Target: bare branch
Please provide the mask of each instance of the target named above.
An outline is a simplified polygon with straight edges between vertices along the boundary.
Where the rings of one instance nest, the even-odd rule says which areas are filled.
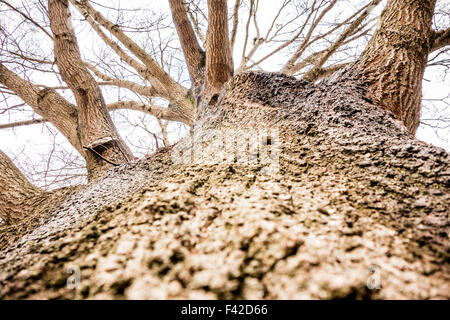
[[[349,36],[351,36],[369,14],[373,8],[381,2],[381,0],[373,0],[366,6],[367,8],[362,12],[360,16],[356,19],[342,32],[334,43],[324,52],[320,58],[315,64],[312,69],[307,72],[303,77],[303,79],[311,81],[315,81],[319,77],[321,72],[320,70],[325,63],[329,58],[343,43]]]
[[[136,83],[131,81],[114,78],[107,75],[101,72],[90,63],[84,62],[85,66],[91,71],[99,78],[105,80],[98,85],[108,85],[120,87],[128,89],[136,93],[145,96],[152,97],[158,94],[152,87],[147,87],[139,85]]]
[[[193,124],[190,119],[186,119],[183,115],[177,112],[164,107],[147,104],[142,103],[134,101],[120,101],[115,103],[109,104],[107,107],[109,111],[124,109],[139,111],[149,114],[161,119],[179,122],[185,123],[191,126]]]
[[[323,10],[322,10],[318,17],[313,21],[304,39],[298,48],[295,53],[285,64],[281,70],[281,72],[290,74],[290,69],[302,54],[308,45],[310,44],[309,41],[314,31],[320,22],[327,13],[333,8],[337,1],[338,0],[334,0]],[[301,28],[300,32],[295,36],[299,37],[301,33],[306,24]],[[310,16],[314,11],[312,10]]]
[[[238,25],[239,19],[239,8],[241,4],[241,0],[235,0],[235,3],[233,13],[233,25],[231,33],[230,42],[230,49],[232,53],[233,51],[236,38]]]
[[[33,120],[22,121],[11,123],[0,125],[0,129],[15,128],[13,127],[26,126],[35,124],[39,124],[47,121],[44,119],[31,119]]]
[[[77,111],[76,107],[70,103],[52,89],[42,89],[28,81],[23,79],[0,63],[0,82],[22,99],[26,103],[39,115],[44,119],[51,122],[69,141],[80,154],[84,154],[81,144],[78,137],[77,127],[78,127],[76,115]]]
[[[187,90],[179,84],[166,73],[151,56],[130,38],[119,28],[114,24],[108,20],[99,12],[92,7],[87,0],[82,0],[78,2],[74,0],[70,0],[73,5],[76,6],[85,17],[89,15],[96,21],[113,35],[137,57],[143,62],[147,69],[163,86],[171,100],[186,103]],[[156,86],[152,83],[154,87]]]
[[[51,34],[46,30],[38,23],[29,16],[18,9],[12,5],[7,1],[3,0],[0,0],[0,3],[3,3],[15,12],[19,14],[23,17],[28,21],[38,28],[51,39],[53,40],[53,38]]]
[[[90,152],[86,152],[86,160],[89,179],[95,179],[102,175],[109,167],[108,162],[98,160],[106,158],[115,163],[129,162],[133,157],[131,152],[121,138],[109,115],[102,95],[99,86],[87,69],[81,57],[77,41],[71,24],[69,6],[68,0],[49,0],[49,12],[51,29],[54,35],[54,49],[55,59],[63,79],[67,83],[74,95],[77,102],[78,118],[80,127],[82,144],[84,148],[94,145],[103,145],[108,144],[108,148],[103,148],[101,152],[97,151],[102,157]]]

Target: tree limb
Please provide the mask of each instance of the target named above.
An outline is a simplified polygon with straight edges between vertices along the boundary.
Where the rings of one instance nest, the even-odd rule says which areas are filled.
[[[99,86],[87,69],[81,57],[76,37],[71,24],[69,6],[68,0],[49,0],[49,8],[50,26],[54,36],[54,52],[56,63],[60,72],[62,79],[66,82],[73,93],[77,102],[78,118],[80,129],[81,139],[83,146],[91,145],[97,141],[102,141],[109,139],[108,146],[105,145],[101,152],[102,157],[114,162],[119,163],[127,162],[133,159],[133,155],[121,138],[108,112],[102,95]],[[88,172],[88,178],[91,180],[99,177],[110,167],[97,156],[92,153],[86,153],[86,161]]]
[[[20,98],[27,104],[39,115],[44,119],[51,122],[68,140],[72,145],[81,155],[85,154],[80,142],[77,129],[78,128],[77,119],[77,108],[52,89],[46,88],[42,89],[28,81],[23,79],[0,63],[0,82]]]
[[[36,187],[31,184],[5,153],[0,150],[0,185],[2,186],[0,189],[0,218],[8,224],[14,224],[26,217],[28,208],[34,208],[35,201],[43,194],[45,193],[43,190]]]
[[[161,83],[170,99],[171,100],[185,106],[187,109],[192,107],[187,98],[187,90],[168,75],[149,54],[124,33],[119,27],[108,20],[99,12],[92,7],[87,0],[75,1],[77,0],[70,0],[73,5],[76,6],[85,17],[89,15],[103,27],[107,30],[136,56],[146,67],[148,71],[152,75]],[[152,86],[156,88],[155,84],[151,82]]]
[[[433,40],[432,46],[430,52],[433,52],[442,48],[446,46],[450,45],[450,28],[449,28],[445,30],[434,31],[432,36]]]
[[[309,81],[315,81],[320,75],[320,70],[325,63],[329,58],[344,42],[349,36],[351,36],[373,9],[376,6],[382,1],[380,0],[372,0],[366,7],[357,19],[356,19],[341,33],[337,39],[321,56],[315,64],[302,78]]]
[[[25,126],[47,122],[47,120],[43,119],[31,119],[33,120],[29,120],[16,122],[5,124],[0,125],[0,129],[14,128],[17,127],[21,126]]]
[[[158,94],[152,87],[141,86],[136,83],[131,81],[114,78],[105,74],[101,72],[95,67],[91,63],[84,62],[87,68],[99,78],[104,81],[98,84],[103,85],[108,85],[115,86],[128,89],[136,93],[145,96],[152,97]]]
[[[134,101],[120,101],[108,105],[107,107],[109,111],[124,109],[139,111],[155,116],[157,118],[165,120],[180,122],[184,123],[190,126],[193,124],[191,120],[186,118],[181,114],[168,108],[149,104],[146,104]]]
[[[233,13],[233,25],[231,33],[230,42],[230,49],[232,53],[233,51],[236,38],[238,25],[239,19],[239,9],[241,2],[241,0],[235,0],[235,3]]]
[[[206,90],[205,94],[208,100],[213,95],[218,93],[222,85],[231,77],[233,70],[233,66],[229,39],[228,34],[227,1],[225,0],[208,0],[208,24],[206,58]]]
[[[204,53],[198,42],[194,31],[188,17],[182,0],[169,0],[170,10],[171,8],[172,17],[184,55],[192,82],[198,82],[203,75],[201,71],[202,67],[202,63],[204,63]]]

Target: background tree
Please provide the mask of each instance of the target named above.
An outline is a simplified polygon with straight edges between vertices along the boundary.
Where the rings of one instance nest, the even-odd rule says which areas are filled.
[[[47,192],[32,186],[5,155],[0,177],[6,187],[1,192],[2,219],[17,226],[4,227],[0,235],[4,252],[1,296],[97,296],[156,297],[159,292],[142,291],[152,283],[167,297],[335,297],[448,297],[448,268],[449,156],[444,150],[422,144],[413,137],[420,122],[423,75],[430,59],[445,67],[449,36],[448,29],[433,30],[436,1],[388,0],[377,20],[371,13],[382,1],[365,1],[350,14],[336,12],[331,23],[326,17],[344,1],[283,1],[266,33],[260,28],[258,14],[262,4],[258,1],[235,1],[229,9],[226,0],[195,1],[169,0],[169,6],[181,50],[172,49],[162,15],[142,27],[126,26],[122,20],[122,10],[112,10],[116,16],[108,17],[99,10],[109,9],[85,0],[49,0],[48,6],[39,1],[30,7],[1,2],[50,40],[51,54],[33,55],[34,48],[22,48],[27,35],[5,24],[0,79],[6,99],[15,94],[42,118],[5,125],[10,127],[49,121],[85,159],[90,185]],[[188,138],[141,161],[129,163],[134,158],[107,112],[119,109],[137,110],[155,116],[161,128],[161,139],[166,147],[170,146],[166,121],[176,121],[190,127],[195,125],[194,138],[209,142],[209,129],[224,130],[226,138],[235,135],[246,140],[245,130],[277,130],[261,138],[279,163],[279,171],[269,172],[257,163],[240,165],[238,159],[211,165],[203,161],[179,165],[176,152],[190,150]],[[76,9],[109,51],[97,53],[97,63],[82,58],[72,23],[70,8]],[[83,288],[75,293],[61,287],[62,273],[67,264],[58,262],[58,255],[87,269]],[[372,263],[382,263],[391,280],[386,291],[367,292],[364,275]],[[51,73],[62,85],[43,85],[26,78],[29,70]],[[100,85],[127,89],[127,94],[112,103],[106,103]],[[278,59],[281,53],[287,57],[278,69],[283,73],[258,72],[270,58]],[[237,46],[240,16],[245,16],[242,47]],[[35,258],[41,261],[35,268],[39,276],[26,276]],[[160,37],[156,47],[148,29],[154,28]],[[415,285],[409,285],[404,265],[414,277]],[[193,155],[204,152],[203,145],[194,145]],[[363,52],[351,53],[353,47],[365,45]],[[238,48],[242,52],[240,64],[234,61]],[[68,88],[73,97],[57,93]],[[231,155],[240,146],[232,144]],[[187,65],[187,74],[178,71]],[[218,262],[225,267],[217,272]],[[329,276],[330,267],[337,277]],[[164,285],[168,280],[174,289]]]

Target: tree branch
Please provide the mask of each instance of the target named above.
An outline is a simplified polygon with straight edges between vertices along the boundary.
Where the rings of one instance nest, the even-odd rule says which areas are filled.
[[[113,103],[107,105],[108,111],[123,110],[125,109],[143,112],[150,115],[154,116],[159,119],[172,121],[185,123],[190,126],[193,124],[191,120],[184,117],[180,114],[175,111],[169,109],[169,108],[142,103],[134,101],[121,101]],[[39,119],[35,119],[16,122],[5,124],[0,124],[0,129],[6,129],[43,123],[50,121],[46,119],[43,118]]]
[[[35,26],[38,28],[51,39],[53,40],[53,38],[49,32],[43,28],[40,24],[35,21],[30,17],[12,5],[7,1],[3,0],[0,0],[0,3],[3,3],[15,12],[19,14],[26,20],[30,22]]]
[[[104,145],[101,152],[101,156],[117,163],[127,162],[133,159],[133,155],[121,138],[109,115],[102,95],[99,86],[87,69],[81,57],[77,41],[71,24],[69,6],[68,0],[49,0],[49,13],[51,29],[54,35],[54,51],[56,63],[60,72],[62,79],[66,82],[73,93],[77,102],[78,118],[80,128],[81,140],[84,147],[94,144],[99,141],[108,141],[108,146]],[[94,179],[100,177],[110,166],[92,153],[86,152],[86,160],[89,179]]]
[[[87,0],[75,1],[77,0],[70,0],[73,5],[76,6],[86,18],[88,14],[103,27],[107,30],[136,56],[146,67],[148,71],[152,75],[161,83],[164,88],[169,99],[182,105],[187,109],[192,108],[187,97],[187,90],[168,75],[149,54],[138,45],[122,31],[119,27],[108,20],[99,12],[92,7]],[[157,84],[151,83],[153,87],[157,88]]]
[[[241,0],[235,0],[235,2],[233,14],[233,27],[231,32],[230,43],[230,49],[232,53],[233,51],[236,38],[238,25],[239,19],[239,9],[241,2]]]
[[[43,119],[31,119],[33,120],[29,120],[16,122],[5,124],[0,125],[0,129],[4,129],[13,128],[21,126],[25,126],[47,122],[47,120]]]
[[[325,63],[329,58],[344,42],[349,36],[351,36],[373,9],[376,6],[382,1],[380,0],[373,0],[366,6],[365,10],[361,13],[359,17],[352,22],[339,36],[335,42],[324,52],[315,64],[302,78],[309,81],[315,81],[319,77],[321,72],[320,70]]]
[[[14,224],[26,217],[30,210],[36,207],[32,205],[44,192],[44,191],[32,185],[14,164],[8,156],[0,150],[0,185],[2,186],[0,189],[0,216],[6,224]]]
[[[442,48],[446,46],[450,45],[450,28],[449,28],[445,30],[434,31],[432,36],[433,40],[432,46],[430,52],[433,52]]]
[[[208,23],[206,61],[206,90],[205,95],[208,99],[213,95],[218,93],[221,87],[232,75],[233,66],[229,39],[228,34],[227,0],[208,0]]]
[[[170,10],[171,8],[172,17],[184,55],[192,82],[197,82],[203,76],[201,70],[203,68],[202,64],[204,63],[204,53],[198,42],[194,31],[188,17],[182,0],[169,0]]]
[[[152,87],[141,86],[136,83],[131,81],[114,78],[105,74],[101,72],[90,63],[84,62],[87,68],[99,78],[105,81],[98,84],[103,85],[108,85],[120,87],[128,89],[136,93],[145,96],[152,97],[158,94]]]
[[[388,0],[379,22],[378,27],[359,59],[353,70],[366,86],[367,94],[375,104],[392,112],[398,120],[402,121],[412,135],[414,134],[419,124],[422,101],[422,83],[430,49],[433,43],[432,21],[436,0],[423,0],[419,2],[406,0]]]
[[[107,105],[109,111],[124,109],[139,111],[155,116],[157,118],[165,120],[180,122],[184,123],[190,126],[193,124],[191,119],[187,119],[181,114],[168,108],[149,104],[146,104],[134,101],[120,101]]]
[[[77,129],[78,128],[77,119],[77,108],[52,89],[46,88],[42,89],[28,81],[23,79],[0,63],[0,82],[20,98],[27,104],[39,115],[44,119],[51,122],[68,140],[72,145],[81,155],[85,154],[80,142]]]

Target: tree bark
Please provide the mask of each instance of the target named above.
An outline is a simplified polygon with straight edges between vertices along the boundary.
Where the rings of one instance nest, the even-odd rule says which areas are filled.
[[[436,1],[389,0],[381,18],[380,25],[358,63],[317,84],[278,73],[243,72],[232,77],[227,26],[226,0],[209,0],[205,96],[193,134],[171,148],[165,148],[148,158],[132,163],[124,163],[90,184],[67,193],[46,198],[46,206],[32,205],[27,216],[14,226],[0,227],[0,299],[19,298],[112,298],[149,299],[168,298],[267,299],[344,298],[377,299],[405,299],[450,298],[449,239],[448,235],[450,204],[450,155],[442,149],[423,145],[410,134],[417,126],[421,84],[427,54],[435,46],[436,34],[431,32],[431,15]],[[101,96],[99,91],[91,90],[87,100],[91,81],[81,68],[79,52],[72,31],[67,26],[67,1],[50,0],[50,15],[56,43],[55,50],[59,68],[88,114],[90,102]],[[13,194],[13,206],[39,191],[28,185],[29,192]],[[79,281],[68,287],[68,270],[80,271]],[[11,162],[5,161],[0,171],[15,172]],[[17,186],[27,184],[22,175],[14,180]],[[9,194],[5,193],[2,201],[8,205]]]
[[[39,225],[20,224],[12,228],[0,230],[0,298],[119,298],[142,299],[181,298],[246,299],[355,298],[376,299],[412,298],[450,298],[450,271],[448,267],[448,214],[450,210],[450,155],[441,149],[423,145],[411,136],[389,113],[367,101],[365,90],[348,73],[335,80],[314,84],[281,74],[246,72],[234,76],[223,88],[216,104],[205,105],[194,137],[203,139],[190,152],[188,139],[171,149],[165,149],[140,162],[125,164],[67,198]],[[214,163],[203,157],[180,163],[180,155],[203,155],[210,142],[210,129],[250,139],[265,129],[270,137],[261,141],[259,152],[268,147],[280,166],[273,172],[257,155],[256,162],[242,162],[238,156]],[[80,268],[80,284],[74,288],[66,286],[69,268]],[[368,287],[374,268],[380,272],[380,289]],[[228,151],[235,155],[238,145],[233,145]],[[11,238],[19,230],[27,236]],[[214,155],[225,148],[213,148]]]
[[[44,193],[44,191],[32,185],[14,164],[7,155],[0,150],[0,218],[7,224],[13,224],[18,222],[27,216],[29,208],[38,205],[37,200],[41,198]]]
[[[204,75],[205,54],[198,42],[194,31],[187,15],[185,6],[182,0],[169,0],[170,10],[171,8],[172,17],[181,45],[192,83],[197,83],[203,79]]]
[[[228,37],[228,25],[227,4],[227,0],[208,0],[208,24],[206,56],[206,76],[205,95],[208,100],[214,95],[218,93],[223,85],[231,76],[233,72],[233,65],[229,38]]]
[[[71,25],[68,0],[49,0],[49,12],[51,28],[55,38],[54,43],[55,59],[63,79],[67,83],[74,95],[77,102],[79,127],[82,144],[86,152],[88,175],[89,181],[102,176],[111,166],[130,161],[133,157],[130,151],[119,135],[109,115],[101,92],[97,83],[86,68],[82,60],[75,35]]]
[[[427,61],[428,54],[432,48],[434,41],[432,26],[432,19],[436,0],[421,1],[407,0],[389,0],[381,15],[379,26],[359,60],[360,69],[356,72],[364,79],[368,95],[377,105],[391,111],[399,120],[403,122],[410,132],[414,135],[419,124],[420,118],[422,91],[422,81]]]

